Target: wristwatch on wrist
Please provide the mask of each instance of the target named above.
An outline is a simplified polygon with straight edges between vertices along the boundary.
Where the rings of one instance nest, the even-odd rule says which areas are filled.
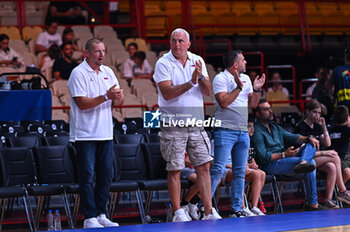
[[[282,152],[282,158],[283,158],[287,157],[285,156],[285,152]]]
[[[200,81],[205,80],[205,76],[203,74],[200,79],[197,80]]]
[[[242,91],[242,86],[241,88],[238,84],[236,87],[236,89],[240,89],[238,90]]]
[[[259,89],[257,90],[253,88],[253,92],[261,92],[261,90]]]
[[[101,95],[104,97],[105,101],[108,101],[109,99],[107,95],[107,93],[103,94],[105,95]]]

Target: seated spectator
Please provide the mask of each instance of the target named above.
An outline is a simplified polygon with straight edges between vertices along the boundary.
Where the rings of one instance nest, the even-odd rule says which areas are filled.
[[[331,145],[331,141],[324,118],[321,115],[321,106],[319,102],[315,99],[314,99],[306,105],[306,110],[305,115],[301,121],[297,125],[296,129],[296,133],[299,133],[305,136],[312,136],[319,140],[321,149],[316,152],[314,159],[317,167],[319,171],[326,173],[327,176],[326,181],[326,198],[323,206],[330,209],[335,209],[340,208],[336,204],[332,199],[335,184],[337,184],[340,192],[335,198],[345,203],[350,203],[350,192],[346,188],[343,181],[341,169],[341,164],[339,156],[335,150],[325,150]]]
[[[54,80],[68,80],[72,70],[78,65],[78,63],[72,59],[73,53],[73,48],[72,44],[68,43],[66,43],[61,46],[61,57],[57,58],[54,63],[52,71]]]
[[[328,121],[333,112],[333,107],[334,109],[333,102],[333,90],[332,88],[328,88],[327,84],[329,79],[331,75],[331,70],[324,68],[324,69],[320,76],[315,88],[312,93],[312,99],[317,99],[322,105],[322,111]]]
[[[58,24],[54,21],[47,23],[47,31],[45,31],[39,34],[36,41],[35,48],[35,53],[37,54],[40,52],[47,52],[49,48],[52,44],[56,44],[59,46],[63,45],[62,44],[62,40],[60,34],[57,33]]]
[[[299,173],[305,173],[307,200],[306,204],[309,209],[317,209],[319,208],[317,196],[315,162],[313,159],[315,154],[319,147],[319,141],[314,138],[291,133],[285,130],[276,123],[272,121],[273,115],[270,104],[266,100],[261,99],[256,109],[256,115],[258,119],[254,127],[255,131],[252,137],[252,141],[254,145],[255,153],[255,158],[260,167],[268,174],[275,175],[289,175],[293,176]],[[301,144],[305,142],[305,145],[299,148],[291,146],[286,149],[285,146],[288,146],[292,144]]]
[[[53,20],[57,22],[61,25],[74,24],[78,25],[79,24],[85,24],[85,19],[81,11],[81,5],[76,1],[52,1],[50,3],[46,17],[46,22],[51,21]]]
[[[350,129],[350,124],[349,111],[347,107],[342,105],[340,105],[335,108],[334,113],[336,124],[330,128],[330,135],[332,143],[331,148],[335,150],[338,154],[341,160],[341,166],[344,184],[350,179],[350,160],[346,160],[346,154],[349,149]]]
[[[279,73],[277,72],[276,72],[272,74],[272,80],[271,78],[272,86],[273,87],[269,87],[267,92],[266,95],[266,100],[270,102],[277,101],[287,101],[289,100],[288,95],[289,97],[289,91],[284,87],[283,86],[281,82],[281,77]],[[278,108],[282,106],[287,106],[290,104],[288,103],[273,103],[273,108],[277,111]]]
[[[321,75],[323,72],[323,67],[318,67],[316,71],[315,75],[314,75],[317,80],[317,82],[315,82],[310,86],[307,88],[306,95],[306,100],[310,100],[312,99],[312,95],[313,91],[314,90],[316,86],[318,81],[320,80],[321,76]]]
[[[42,57],[40,62],[39,67],[42,73],[44,73],[47,67],[53,67],[55,60],[59,56],[60,52],[60,48],[59,47],[57,44],[52,44],[54,45],[51,45],[46,55]]]
[[[24,64],[23,62],[23,58],[13,49],[9,47],[9,39],[8,35],[4,34],[0,34],[0,66],[11,67],[15,68],[19,68]]]
[[[70,28],[65,28],[63,32],[62,38],[62,42],[65,43],[71,43],[73,47],[74,52],[75,51],[79,51],[77,43],[77,40],[75,39],[73,30]]]
[[[135,43],[133,42],[129,44],[127,48],[130,57],[124,62],[124,79],[126,79],[130,85],[132,79],[134,78],[134,73],[133,71],[136,64],[134,60],[133,61],[133,57],[138,50],[138,45]],[[143,66],[146,67],[151,67],[146,58],[143,63]]]
[[[145,52],[141,51],[139,51],[135,53],[133,57],[133,62],[134,60],[135,64],[133,67],[133,75],[132,79],[152,79],[153,74],[153,70],[149,63],[144,61],[146,60],[146,56]]]

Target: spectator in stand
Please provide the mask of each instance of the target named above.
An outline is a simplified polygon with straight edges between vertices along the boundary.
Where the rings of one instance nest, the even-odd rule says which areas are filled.
[[[73,30],[70,28],[65,28],[63,32],[62,38],[62,42],[65,43],[71,43],[73,47],[74,52],[75,51],[79,51],[77,44],[77,40],[75,39]]]
[[[46,55],[42,57],[40,62],[39,67],[42,73],[44,73],[47,67],[53,67],[55,60],[59,57],[60,53],[60,47],[56,44],[52,44],[54,45],[51,45]]]
[[[350,160],[346,160],[346,154],[349,148],[350,130],[350,124],[349,111],[346,106],[340,105],[335,108],[334,113],[336,124],[330,128],[330,135],[332,143],[332,148],[339,153],[338,154],[341,159],[341,166],[344,184],[350,179]]]
[[[331,76],[329,80],[328,79],[327,88],[330,89],[334,86],[334,98],[335,104],[333,105],[348,105],[350,100],[350,93],[349,95],[350,87],[350,47],[347,47],[344,51],[344,59],[345,65],[336,67],[333,71]]]
[[[287,88],[283,87],[281,80],[281,77],[279,72],[275,72],[272,74],[272,78],[270,83],[272,83],[272,86],[268,88],[268,90],[266,94],[266,100],[270,102],[277,101],[287,101],[289,100],[288,95],[289,97],[289,90],[288,92]],[[288,103],[274,103],[273,106],[274,110],[278,110],[277,109],[282,106],[287,106],[290,104]]]
[[[46,22],[53,20],[57,22],[61,25],[74,24],[78,25],[85,24],[85,18],[82,14],[81,7],[80,3],[77,1],[52,1],[50,3],[46,17]]]
[[[133,75],[132,79],[152,79],[153,74],[153,70],[151,66],[150,66],[148,62],[145,62],[146,58],[146,56],[145,52],[141,51],[139,51],[135,53],[133,57],[133,62],[134,60],[135,64],[133,67]]]
[[[23,58],[13,49],[9,47],[9,39],[8,35],[4,34],[0,34],[0,66],[11,67],[16,68],[20,68],[23,64]]]
[[[72,59],[73,53],[73,47],[71,43],[66,43],[61,46],[61,57],[57,58],[55,61],[52,69],[53,77],[56,80],[68,80],[70,75],[72,71],[78,64],[77,62]]]
[[[324,70],[323,69],[325,68],[321,67],[318,67],[316,71],[315,75],[314,75],[317,80],[318,81],[314,82],[311,86],[309,86],[306,92],[306,100],[311,100],[312,98],[312,94],[318,82],[319,81]]]
[[[323,71],[319,77],[319,79],[315,88],[313,91],[312,95],[312,99],[317,99],[321,104],[322,109],[322,113],[326,116],[326,120],[329,121],[330,116],[332,115],[334,106],[333,105],[333,88],[328,88],[327,85],[329,79],[331,75],[331,70],[324,68]]]
[[[55,21],[51,21],[46,24],[47,28],[47,31],[40,33],[37,38],[35,46],[35,53],[37,54],[41,52],[47,52],[49,48],[52,44],[56,44],[59,46],[63,45],[62,44],[62,39],[60,35],[60,34],[57,33],[58,23]]]
[[[335,209],[339,208],[332,199],[335,184],[337,184],[340,192],[336,197],[336,199],[348,204],[350,203],[350,192],[346,188],[343,181],[342,175],[340,158],[335,150],[325,150],[331,145],[331,141],[324,118],[321,115],[321,106],[319,102],[315,99],[307,104],[306,109],[305,115],[302,120],[298,123],[296,128],[296,132],[305,136],[313,136],[320,141],[321,150],[315,153],[314,159],[317,167],[319,171],[326,173],[327,176],[326,181],[326,198],[323,206],[330,209]]]
[[[289,95],[289,92],[287,88],[283,87],[283,85],[281,81],[281,77],[280,73],[276,71],[276,72],[273,73],[272,76],[271,80],[272,86],[268,88],[268,92],[273,92],[282,91],[288,99]]]
[[[305,173],[305,179],[307,198],[306,204],[308,209],[314,210],[319,208],[317,196],[315,162],[313,159],[315,154],[319,147],[319,141],[312,137],[303,136],[299,134],[293,134],[285,130],[276,123],[272,121],[273,115],[270,104],[266,100],[261,99],[256,110],[256,115],[258,119],[255,125],[255,131],[252,137],[255,153],[255,158],[260,167],[268,174],[275,175],[289,175],[293,176],[299,173]],[[292,146],[286,149],[284,145],[291,144],[301,144],[305,142],[305,145],[299,148]]]
[[[134,77],[134,73],[133,71],[135,66],[137,66],[133,58],[135,54],[138,50],[138,46],[136,43],[132,42],[133,43],[128,44],[127,51],[128,49],[129,55],[130,56],[124,63],[124,79],[126,79],[130,85],[131,82]],[[143,64],[144,67],[151,67],[147,59],[144,59]]]

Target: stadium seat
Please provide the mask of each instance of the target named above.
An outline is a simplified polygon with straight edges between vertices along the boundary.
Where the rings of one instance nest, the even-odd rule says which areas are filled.
[[[20,40],[22,39],[20,33],[19,29],[17,27],[11,26],[3,26],[1,27],[0,28],[0,34],[4,33],[8,35],[11,41],[12,40]],[[17,25],[16,23],[15,25]]]
[[[109,39],[113,39],[117,38],[117,34],[115,30],[111,26],[107,25],[96,25],[93,30],[94,36],[94,37],[100,39],[104,39],[102,40],[109,38]]]

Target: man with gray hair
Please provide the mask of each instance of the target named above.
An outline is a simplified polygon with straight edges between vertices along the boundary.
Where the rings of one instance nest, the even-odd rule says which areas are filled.
[[[215,191],[225,167],[230,157],[232,160],[232,169],[233,175],[231,197],[232,211],[230,216],[235,217],[243,217],[242,206],[242,197],[244,188],[246,164],[247,162],[250,143],[248,132],[248,106],[255,108],[259,101],[259,95],[260,88],[265,84],[265,77],[264,73],[260,79],[258,75],[254,81],[252,86],[249,76],[243,74],[246,70],[246,62],[241,50],[227,51],[223,58],[223,62],[225,70],[216,75],[213,82],[213,90],[215,97],[215,120],[221,120],[221,127],[214,128],[214,161],[211,170],[211,185],[212,197]]]
[[[162,56],[156,63],[155,72],[153,76],[159,91],[158,103],[162,114],[162,123],[160,135],[161,139],[160,144],[161,153],[167,164],[166,169],[168,172],[168,188],[174,213],[173,222],[192,220],[188,213],[197,210],[193,205],[184,205],[180,206],[180,195],[181,189],[180,172],[185,166],[185,154],[186,150],[192,164],[196,169],[198,176],[197,184],[202,197],[205,213],[203,220],[216,219],[222,218],[216,212],[211,203],[210,188],[209,163],[212,159],[210,155],[210,142],[203,126],[189,125],[185,125],[181,123],[174,125],[173,122],[186,122],[194,120],[204,120],[203,99],[203,94],[211,94],[211,86],[205,64],[202,58],[188,51],[191,44],[188,32],[183,29],[179,28],[172,32],[170,42],[170,51]]]
[[[124,101],[123,89],[120,89],[118,81],[113,71],[109,67],[102,65],[105,54],[105,46],[100,40],[92,39],[86,42],[86,59],[72,71],[68,81],[68,86],[71,97],[70,140],[73,144],[77,152],[81,208],[85,218],[83,227],[88,228],[111,227],[118,226],[118,223],[111,222],[106,216],[110,185],[113,178],[113,158],[114,160],[113,142],[112,105],[122,105]],[[96,172],[96,184],[94,188],[94,172]]]

